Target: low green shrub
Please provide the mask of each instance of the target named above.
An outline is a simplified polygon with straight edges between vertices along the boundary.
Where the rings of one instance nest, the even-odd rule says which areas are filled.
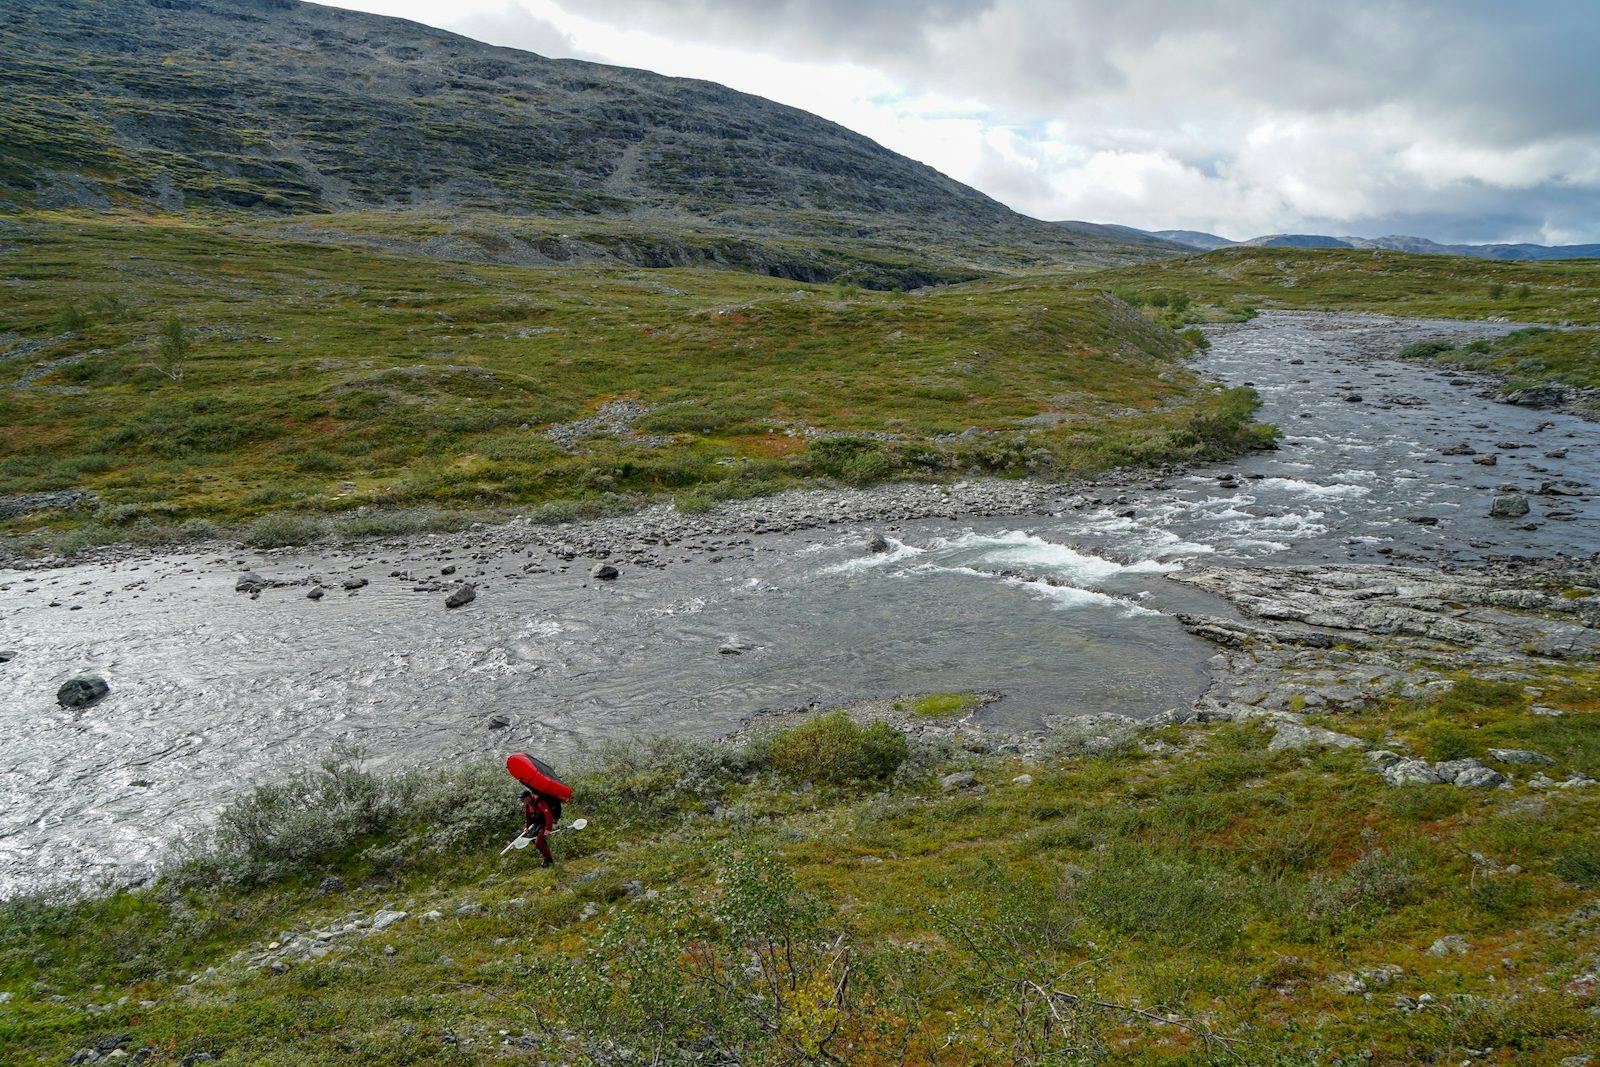
[[[254,547],[265,548],[281,547],[306,544],[317,540],[325,534],[324,523],[318,517],[285,512],[275,512],[260,517],[249,524],[242,533],[241,540]]]
[[[842,784],[857,781],[880,781],[891,777],[909,755],[909,745],[905,736],[886,723],[876,722],[862,727],[841,711],[818,717],[772,738],[770,748],[773,767],[792,781],[809,781],[826,784]]]
[[[1553,860],[1551,867],[1552,872],[1565,881],[1585,889],[1600,889],[1600,844],[1593,841],[1583,841],[1560,851]]]
[[[1403,347],[1397,355],[1402,359],[1430,359],[1455,348],[1454,342],[1444,339],[1429,339],[1413,342]]]

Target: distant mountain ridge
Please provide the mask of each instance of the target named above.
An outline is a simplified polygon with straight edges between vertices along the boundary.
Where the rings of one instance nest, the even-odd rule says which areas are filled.
[[[1236,245],[1268,247],[1362,249],[1382,249],[1416,253],[1454,255],[1501,260],[1526,261],[1600,257],[1600,244],[1587,244],[1552,246],[1529,243],[1495,244],[1445,244],[1414,236],[1392,235],[1372,239],[1309,234],[1273,234],[1236,242],[1210,233],[1186,230],[1162,230],[1158,231],[1141,231],[1164,240],[1207,251]]]
[[[728,259],[703,239],[706,227],[766,242],[757,254],[804,278],[815,246],[857,248],[859,271],[931,259],[929,271],[894,266],[910,280],[956,277],[991,268],[1114,264],[1178,251],[1157,239],[1086,225],[1078,231],[1021,215],[974,189],[814,114],[712,83],[496,47],[408,21],[286,0],[0,0],[0,210],[56,207],[242,211],[284,217],[373,211],[619,220],[673,240],[615,252],[643,265]]]

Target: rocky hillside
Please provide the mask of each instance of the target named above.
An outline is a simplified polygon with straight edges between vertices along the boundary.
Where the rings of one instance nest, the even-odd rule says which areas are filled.
[[[1405,235],[1391,235],[1374,238],[1342,237],[1312,234],[1272,234],[1237,243],[1207,232],[1185,230],[1150,231],[1150,236],[1189,247],[1208,251],[1238,245],[1258,247],[1295,248],[1379,249],[1424,254],[1434,254],[1514,261],[1534,261],[1600,257],[1600,244],[1546,245],[1531,243],[1467,244],[1443,244],[1425,238]]]
[[[967,186],[815,115],[709,83],[495,47],[409,22],[284,0],[0,0],[0,143],[0,203],[18,207],[232,209],[279,215],[407,209],[429,215],[490,212],[507,216],[624,219],[649,232],[690,224],[778,239],[817,239],[944,264],[927,281],[993,267],[1120,262],[1171,253],[1171,246],[1092,229],[1075,232],[1019,215]]]

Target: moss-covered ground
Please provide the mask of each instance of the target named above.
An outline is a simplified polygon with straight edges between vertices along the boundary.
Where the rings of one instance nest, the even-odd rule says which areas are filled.
[[[915,744],[905,762],[865,732],[827,728],[741,748],[668,743],[591,753],[566,813],[591,824],[554,840],[561,864],[544,871],[531,850],[496,856],[519,824],[512,782],[494,766],[378,781],[344,763],[241,802],[224,815],[218,836],[157,886],[80,903],[12,902],[0,916],[0,1059],[53,1064],[108,1037],[163,1064],[205,1050],[226,1063],[947,1063],[1556,1064],[1600,1041],[1600,788],[1537,789],[1518,765],[1510,788],[1387,787],[1359,751],[1270,751],[1261,725],[1166,727],[1117,752],[1075,756],[1070,745],[1032,760]],[[1523,686],[1464,681],[1428,703],[1389,702],[1323,724],[1441,759],[1527,746],[1555,759],[1551,774],[1600,773],[1600,674],[1570,662],[1535,680],[1537,715]],[[805,736],[835,756],[854,740],[870,747],[848,785],[796,780]],[[314,938],[386,907],[408,913],[387,929]],[[961,769],[976,779],[944,790],[939,777]],[[303,936],[320,951],[279,958]]]
[[[39,214],[9,225],[1,265],[0,495],[76,488],[96,494],[97,506],[13,519],[5,533],[74,530],[90,539],[156,539],[281,513],[333,514],[424,506],[461,510],[548,503],[615,504],[671,493],[693,506],[822,477],[853,483],[978,471],[1063,478],[1115,467],[1227,454],[1271,438],[1249,422],[1253,398],[1207,388],[1184,366],[1191,344],[1098,290],[1077,288],[1067,276],[973,282],[918,295],[810,285],[728,270],[494,266],[295,240],[271,226],[223,226],[201,219]]]

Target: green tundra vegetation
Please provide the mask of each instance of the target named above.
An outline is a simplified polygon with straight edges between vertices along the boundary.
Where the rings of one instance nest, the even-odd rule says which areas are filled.
[[[1600,386],[1600,260],[1509,262],[1374,250],[1296,249],[1233,247],[1201,255],[1096,273],[1091,284],[1104,286],[1170,325],[1247,317],[1255,308],[1354,311],[1409,317],[1495,318],[1538,325],[1497,340],[1409,353],[1503,376],[1509,388],[1550,382],[1589,388]]]
[[[532,851],[496,855],[520,824],[513,782],[492,763],[379,779],[343,752],[322,768],[240,799],[151,886],[92,898],[21,898],[0,906],[0,1045],[5,1063],[57,1063],[97,1043],[165,1063],[205,1051],[228,1063],[800,1063],[1559,1064],[1600,1042],[1600,790],[1533,788],[1521,766],[1511,788],[1386,787],[1359,750],[1271,752],[1262,724],[1167,726],[1090,754],[1064,735],[1037,758],[978,754],[833,715],[741,744],[676,741],[606,745],[578,761],[567,817],[587,817],[590,828],[554,838],[560,865],[544,871]],[[1600,773],[1600,676],[1590,664],[1554,663],[1535,685],[1542,714],[1532,714],[1524,686],[1459,679],[1435,698],[1321,716],[1322,724],[1443,760],[1525,745],[1557,760],[1550,773]]]
[[[447,514],[547,504],[557,516],[672,494],[690,508],[822,477],[848,483],[983,472],[1068,478],[1116,467],[1211,457],[1270,442],[1271,429],[1250,425],[1253,395],[1206,386],[1185,365],[1193,343],[1068,275],[1005,277],[914,293],[797,282],[733,270],[523,266],[460,262],[297,238],[277,222],[37,212],[8,222],[1,251],[0,495],[58,490],[92,491],[98,506],[13,518],[5,532],[69,535],[48,545],[209,535],[222,526],[246,526],[262,544],[316,536],[332,520],[366,530],[371,515],[433,506]]]

